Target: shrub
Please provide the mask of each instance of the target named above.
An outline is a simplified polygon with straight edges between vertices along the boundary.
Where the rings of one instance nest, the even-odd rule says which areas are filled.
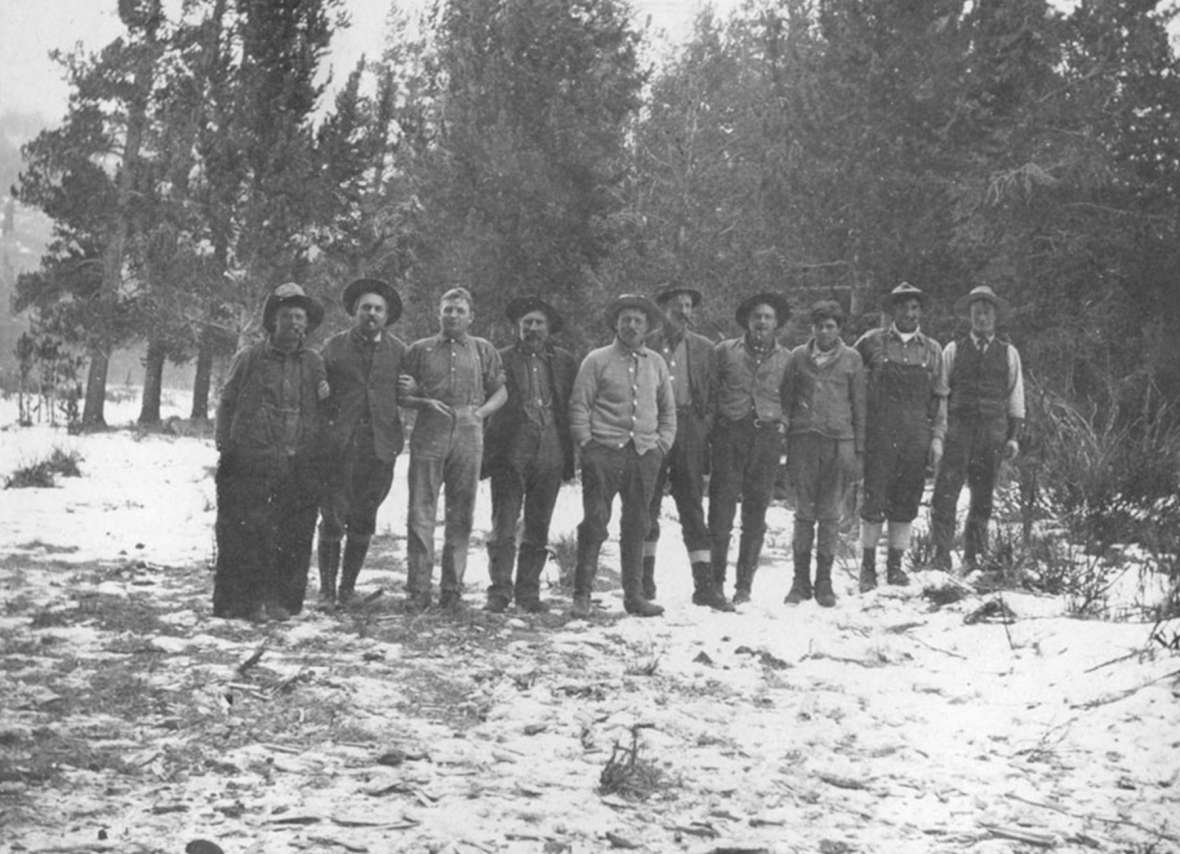
[[[566,533],[555,539],[551,539],[549,546],[549,553],[551,561],[558,567],[558,589],[565,592],[571,592],[574,586],[577,552],[577,540],[576,533]]]
[[[81,457],[77,452],[64,450],[56,446],[47,457],[19,468],[6,478],[5,489],[24,488],[52,488],[55,484],[55,477],[59,475],[65,477],[77,477],[81,475],[79,464]]]

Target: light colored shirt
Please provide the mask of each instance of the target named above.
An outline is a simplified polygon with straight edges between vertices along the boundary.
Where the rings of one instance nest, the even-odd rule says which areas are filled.
[[[472,406],[479,407],[506,382],[500,354],[486,339],[468,335],[455,339],[439,334],[413,342],[405,353],[402,370],[414,378],[419,388],[416,396],[437,399],[452,407]]]
[[[670,375],[664,359],[656,352],[645,347],[633,351],[623,346],[616,340],[613,344],[591,351],[583,361],[575,378],[570,404],[570,428],[575,442],[581,447],[592,440],[620,449],[632,441],[638,453],[642,454],[655,447],[666,453],[676,439],[676,405]]]
[[[985,351],[992,346],[1003,346],[1007,348],[1008,386],[1006,405],[1008,418],[1024,419],[1026,415],[1025,398],[1021,359],[1016,347],[1008,343],[996,340],[994,336],[982,339],[972,333],[969,337],[978,347],[982,342]],[[946,344],[942,351],[942,370],[939,386],[949,390],[949,382],[953,372],[957,350],[957,341],[952,340]],[[935,424],[934,437],[941,439],[945,437],[946,427],[946,416],[942,415]],[[945,398],[942,406],[946,407]]]

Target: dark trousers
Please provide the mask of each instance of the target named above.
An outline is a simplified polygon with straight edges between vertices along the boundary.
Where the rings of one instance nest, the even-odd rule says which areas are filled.
[[[796,499],[795,519],[797,532],[803,528],[802,522],[810,529],[813,523],[818,522],[819,538],[816,549],[818,555],[834,556],[837,542],[839,523],[848,486],[855,478],[855,452],[853,439],[832,439],[816,433],[790,435],[788,439],[788,467]],[[811,551],[810,536],[800,542],[798,536],[793,548],[796,552]]]
[[[970,504],[965,533],[964,558],[973,559],[987,549],[987,528],[992,512],[994,490],[1001,460],[1004,441],[1001,431],[981,420],[953,418],[949,421],[943,455],[936,480],[931,509],[932,535],[937,555],[949,555],[953,544],[958,499],[965,480],[970,493]]]
[[[711,559],[716,583],[724,583],[731,532],[739,499],[742,505],[741,532],[737,570],[737,583],[740,589],[747,590],[759,560],[766,526],[765,517],[773,492],[780,447],[780,435],[777,424],[756,425],[752,418],[736,421],[720,418],[711,435],[712,455],[708,523],[711,540]]]
[[[295,614],[301,610],[305,594],[321,481],[321,465],[314,459],[303,457],[254,456],[238,453],[222,453],[215,480],[218,504],[215,528],[217,552],[213,602],[214,616],[237,618],[249,616],[260,604],[279,604]]]
[[[441,565],[440,592],[445,595],[458,595],[462,588],[482,456],[483,436],[482,423],[473,415],[474,407],[457,407],[453,416],[444,416],[431,410],[419,410],[411,441],[408,486],[407,590],[411,597],[422,599],[430,596],[434,557],[434,534],[440,489],[445,495],[444,544]]]
[[[916,425],[900,423],[873,425],[867,437],[861,518],[870,523],[893,522],[911,522],[916,518],[925,485],[926,464],[930,446],[930,427],[924,422]]]
[[[646,537],[649,547],[658,542],[660,532],[659,519],[665,487],[669,486],[678,511],[683,540],[691,558],[696,553],[701,553],[701,559],[706,560],[711,543],[704,515],[703,502],[704,496],[703,481],[705,464],[707,457],[707,439],[704,421],[688,408],[678,412],[676,441],[665,457],[656,477],[649,512],[649,526]]]
[[[578,528],[578,565],[575,580],[575,595],[589,595],[592,591],[600,547],[607,537],[613,501],[616,495],[621,496],[620,555],[624,596],[629,599],[642,599],[642,557],[643,539],[648,528],[647,514],[663,454],[655,447],[640,456],[631,442],[623,448],[610,447],[591,440],[582,450],[581,461],[583,505],[583,519]]]
[[[539,578],[546,559],[549,527],[561,483],[563,462],[560,447],[539,446],[536,453],[526,459],[514,459],[491,474],[492,531],[487,543],[491,581],[488,591],[489,598],[499,598],[506,602],[515,597],[518,602],[536,601],[539,597]],[[518,554],[515,552],[517,528],[523,507],[523,525]],[[516,561],[516,581],[513,585],[513,567],[514,557]]]
[[[331,463],[327,475],[327,486],[320,510],[321,517],[319,529],[320,540],[339,541],[346,531],[352,536],[371,537],[375,530],[377,514],[380,506],[390,491],[394,473],[394,461],[381,461],[374,453],[371,435],[364,439],[351,443],[343,453]]]

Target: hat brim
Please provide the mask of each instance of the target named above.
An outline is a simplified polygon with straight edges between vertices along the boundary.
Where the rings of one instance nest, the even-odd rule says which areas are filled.
[[[955,315],[966,319],[970,319],[970,304],[976,301],[983,301],[991,303],[994,307],[998,318],[1007,316],[1010,310],[1010,304],[1002,298],[993,294],[981,293],[967,295],[958,299],[954,305]]]
[[[662,290],[657,293],[654,298],[654,302],[660,307],[667,301],[676,295],[685,294],[690,297],[694,308],[699,306],[703,298],[702,293],[694,288],[684,287],[670,287]]]
[[[373,293],[380,296],[385,300],[387,307],[386,327],[394,323],[402,316],[403,307],[401,299],[395,290],[388,283],[378,279],[370,278],[360,278],[347,285],[342,293],[341,301],[346,313],[351,317],[355,312],[356,304],[365,293]]]
[[[269,333],[273,333],[275,328],[275,316],[279,308],[285,305],[296,305],[304,309],[308,317],[307,333],[309,334],[321,324],[324,317],[324,307],[318,300],[306,295],[301,295],[277,298],[272,293],[264,303],[263,318],[263,327]]]
[[[905,292],[898,294],[888,293],[882,302],[882,306],[885,311],[892,313],[898,303],[912,299],[917,299],[924,310],[929,306],[929,297],[923,291],[915,291],[913,292]]]
[[[663,324],[663,316],[657,305],[650,299],[640,296],[626,296],[615,299],[607,308],[604,314],[604,318],[608,327],[613,331],[616,327],[618,316],[623,310],[631,308],[643,311],[647,317],[650,332]]]
[[[763,304],[771,305],[776,311],[776,328],[781,328],[787,321],[791,314],[790,306],[786,299],[777,293],[769,292],[763,292],[747,298],[738,306],[735,312],[735,319],[738,325],[744,329],[747,327],[749,314],[756,305]]]
[[[550,334],[556,334],[564,328],[564,321],[561,315],[552,305],[537,297],[523,297],[511,300],[505,308],[505,316],[514,324],[527,314],[534,311],[540,311],[548,317]]]

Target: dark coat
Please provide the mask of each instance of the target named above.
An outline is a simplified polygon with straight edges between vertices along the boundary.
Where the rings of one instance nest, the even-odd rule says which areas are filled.
[[[687,354],[689,387],[692,400],[692,408],[696,415],[703,419],[712,419],[714,402],[711,396],[713,388],[712,375],[714,364],[713,353],[714,343],[704,336],[687,330],[684,334]],[[667,346],[664,330],[660,329],[649,335],[646,342],[647,346],[663,356],[667,362],[673,350]]]
[[[397,381],[402,368],[402,359],[406,348],[403,342],[385,330],[374,348],[372,367],[366,380],[362,344],[351,329],[332,336],[324,345],[321,352],[325,363],[330,393],[327,403],[328,424],[326,432],[329,451],[339,454],[347,447],[366,409],[373,424],[374,455],[384,462],[392,462],[403,448],[404,440],[398,405]]]
[[[495,468],[506,463],[515,436],[528,419],[524,409],[525,391],[528,387],[528,356],[514,345],[499,351],[505,372],[508,395],[506,404],[489,417],[485,430],[482,472],[483,476],[490,476]],[[562,450],[563,461],[562,476],[565,481],[574,477],[574,451],[568,416],[570,397],[578,365],[573,355],[562,348],[547,346],[540,355],[550,366],[552,407]]]

